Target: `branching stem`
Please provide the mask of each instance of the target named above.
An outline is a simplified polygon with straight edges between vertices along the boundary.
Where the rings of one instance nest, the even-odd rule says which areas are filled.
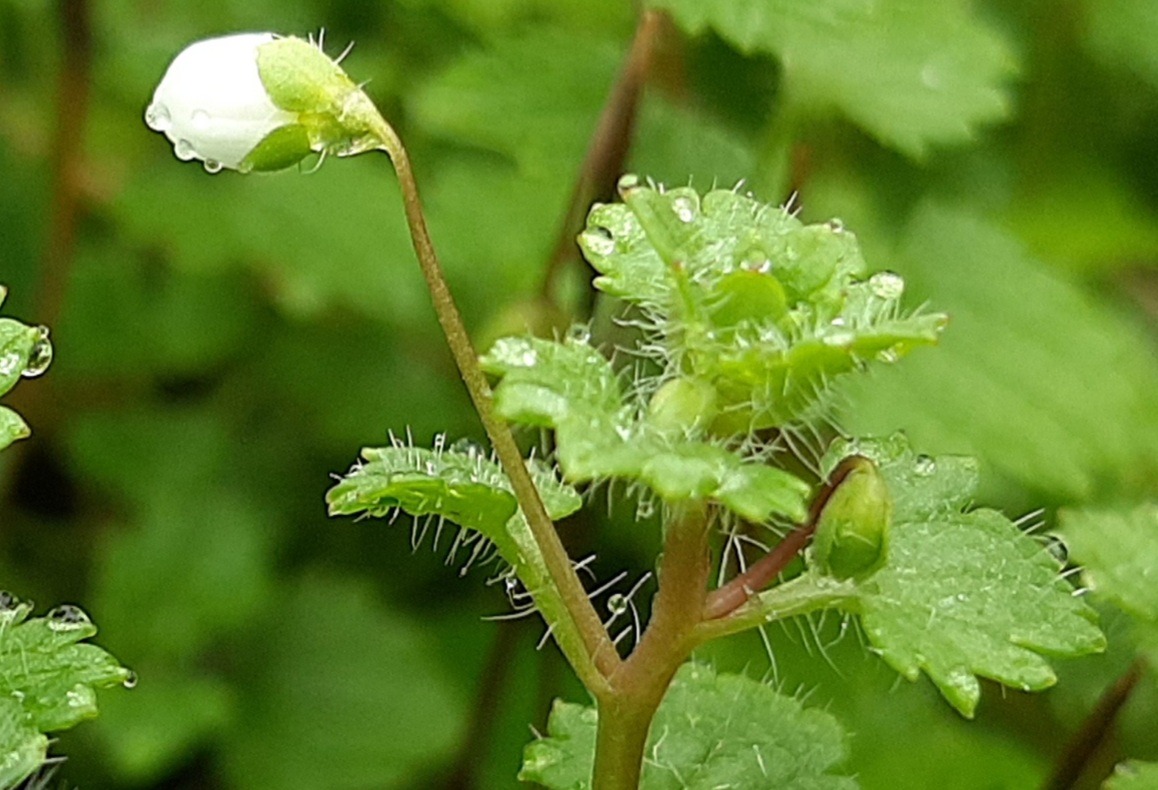
[[[374,131],[392,161],[399,179],[408,224],[417,258],[431,294],[434,308],[459,371],[500,463],[511,483],[512,488],[570,618],[583,641],[583,650],[577,650],[560,639],[560,645],[585,685],[595,694],[606,687],[606,678],[618,669],[621,662],[608,634],[590,601],[539,495],[508,425],[495,411],[492,392],[450,291],[429,235],[416,182],[407,152],[393,128],[381,117],[375,119]]]

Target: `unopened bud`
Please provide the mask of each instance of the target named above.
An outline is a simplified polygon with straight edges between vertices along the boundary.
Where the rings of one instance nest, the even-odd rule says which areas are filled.
[[[842,579],[867,577],[882,566],[887,559],[889,535],[892,513],[892,499],[885,480],[874,463],[866,458],[855,456],[845,461],[852,467],[832,492],[818,517],[811,553],[812,563],[822,572]]]
[[[678,378],[667,382],[660,387],[651,398],[648,409],[648,419],[651,424],[661,430],[670,430],[688,432],[700,429],[711,423],[717,413],[717,394],[715,388],[709,383],[700,379]]]

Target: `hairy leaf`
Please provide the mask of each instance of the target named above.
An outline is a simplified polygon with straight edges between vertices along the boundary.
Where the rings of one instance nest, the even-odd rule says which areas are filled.
[[[1060,532],[1069,549],[1070,557],[1082,567],[1082,582],[1092,592],[1137,617],[1158,623],[1158,542],[1158,504],[1146,503],[1125,511],[1101,510],[1062,510]]]
[[[962,2],[925,3],[920,0],[825,0],[804,4],[783,0],[652,0],[652,5],[670,10],[682,27],[696,34],[710,28],[743,53],[769,53],[779,58],[784,75],[781,93],[808,110],[836,109],[885,144],[918,158],[932,145],[964,143],[972,140],[979,125],[1003,119],[1010,108],[1004,82],[1017,70],[1011,51],[1002,39]]]
[[[651,726],[641,790],[675,790],[679,788],[760,787],[806,790],[856,788],[854,779],[831,772],[847,757],[845,738],[836,720],[826,712],[804,708],[797,700],[781,695],[767,685],[741,675],[718,675],[707,665],[687,664],[678,672]],[[548,722],[547,736],[527,745],[519,778],[557,790],[590,788],[598,714],[594,708],[556,700]]]
[[[712,429],[725,434],[785,425],[810,416],[810,410],[822,402],[832,378],[873,361],[895,362],[915,347],[935,343],[946,320],[943,315],[904,315],[898,306],[906,284],[897,274],[885,271],[863,280],[867,268],[855,237],[838,222],[806,226],[788,212],[725,189],[700,195],[690,188],[666,190],[641,186],[633,175],[620,180],[622,203],[595,205],[579,243],[599,275],[594,284],[602,290],[642,306],[655,321],[657,334],[681,353],[682,370],[710,383],[719,393],[719,412]]]
[[[1024,690],[1041,690],[1056,683],[1056,675],[1044,657],[1081,655],[1105,649],[1105,638],[1095,623],[1096,615],[1061,576],[1058,560],[1004,516],[993,510],[962,511],[963,501],[976,485],[976,471],[965,461],[914,456],[897,436],[884,442],[862,442],[860,448],[876,460],[897,502],[892,528],[889,560],[865,588],[860,604],[862,623],[875,652],[910,681],[924,671],[950,703],[965,716],[972,717],[980,696],[979,675]],[[948,504],[938,501],[950,490]]]
[[[97,715],[96,689],[135,682],[133,673],[102,649],[85,641],[96,634],[96,628],[83,611],[74,606],[59,606],[46,616],[29,619],[32,604],[19,602],[8,593],[0,593],[0,698],[5,704],[0,707],[0,756],[0,779],[22,778],[43,762],[47,741],[41,734],[71,728],[81,721]]]
[[[798,520],[804,516],[808,486],[787,472],[746,460],[724,448],[666,433],[645,422],[635,407],[626,404],[610,362],[582,339],[570,338],[560,343],[540,339],[515,337],[502,339],[481,359],[485,370],[502,377],[495,394],[497,408],[505,417],[521,424],[555,428],[559,464],[567,479],[576,482],[612,478],[641,480],[667,501],[711,498],[752,521],[763,521],[778,513]]]

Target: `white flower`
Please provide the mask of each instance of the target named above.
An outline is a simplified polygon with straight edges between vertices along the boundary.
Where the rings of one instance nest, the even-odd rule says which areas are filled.
[[[200,159],[211,173],[224,167],[238,169],[249,154],[274,130],[297,123],[297,114],[285,111],[274,104],[263,83],[258,68],[258,48],[275,40],[272,33],[234,34],[196,42],[185,49],[173,60],[156,90],[146,113],[146,122],[150,128],[163,133],[172,141],[176,156],[183,160]]]
[[[280,169],[295,164],[313,151],[349,155],[376,147],[379,141],[372,131],[379,116],[367,98],[338,65],[313,44],[297,38],[276,36],[271,33],[246,33],[205,40],[190,45],[173,60],[157,88],[144,118],[149,127],[168,136],[179,159],[200,159],[210,173],[225,167],[242,171]]]

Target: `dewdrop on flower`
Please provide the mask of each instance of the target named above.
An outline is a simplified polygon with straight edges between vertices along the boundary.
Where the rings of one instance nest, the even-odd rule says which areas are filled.
[[[210,173],[226,168],[242,172],[279,170],[296,164],[311,153],[349,155],[378,147],[379,140],[373,132],[378,115],[370,100],[333,60],[312,43],[293,37],[278,37],[271,33],[243,33],[199,41],[187,47],[172,61],[156,90],[144,117],[149,128],[167,135],[179,160],[201,160]]]

